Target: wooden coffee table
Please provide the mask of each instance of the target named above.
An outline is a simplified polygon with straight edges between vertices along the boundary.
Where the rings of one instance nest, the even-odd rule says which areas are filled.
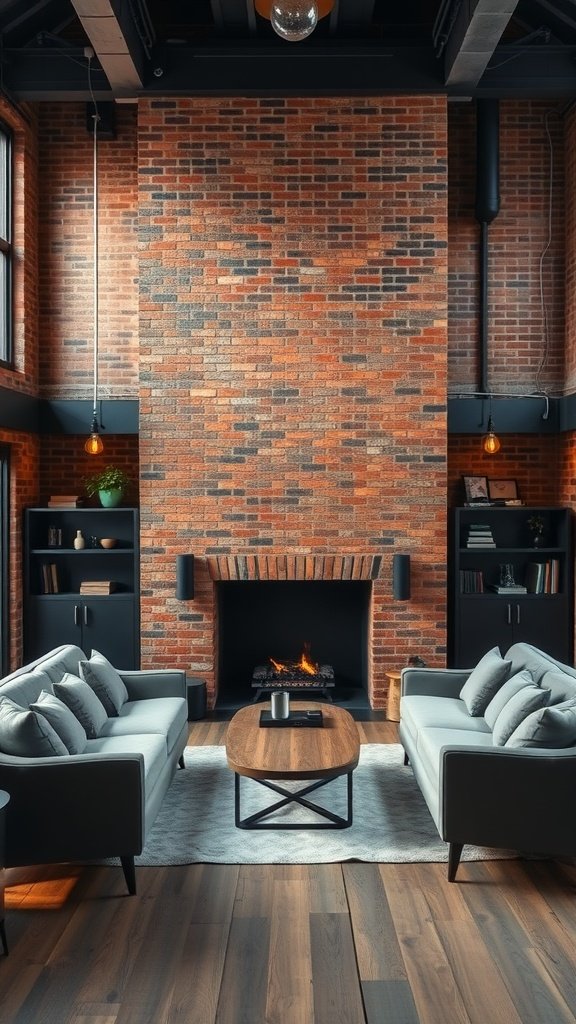
[[[360,746],[358,730],[353,718],[347,711],[334,705],[310,701],[290,701],[290,711],[314,709],[323,711],[323,727],[260,727],[260,711],[271,709],[267,703],[246,706],[235,714],[228,725],[226,747],[228,765],[235,774],[235,823],[237,827],[247,829],[277,829],[346,828],[352,824],[352,773],[358,762]],[[242,819],[240,779],[244,775],[280,795],[282,799]],[[347,815],[343,817],[307,799],[308,795],[343,774],[347,777]],[[296,803],[326,818],[326,822],[272,824],[261,820],[290,803]],[[295,792],[285,789],[279,783],[288,780],[316,780]]]

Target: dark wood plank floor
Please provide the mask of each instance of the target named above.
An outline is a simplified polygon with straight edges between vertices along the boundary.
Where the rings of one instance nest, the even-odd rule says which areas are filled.
[[[55,866],[7,871],[7,926],[11,956],[0,959],[0,1024],[567,1024],[576,1020],[576,868],[556,861],[517,861],[462,864],[457,885],[447,883],[445,865],[381,865],[357,863],[295,866],[229,866],[207,865],[138,869],[139,896],[127,897],[120,868]],[[206,721],[191,726],[191,743],[223,743],[226,723]],[[396,742],[395,727],[387,722],[358,723],[363,742]]]

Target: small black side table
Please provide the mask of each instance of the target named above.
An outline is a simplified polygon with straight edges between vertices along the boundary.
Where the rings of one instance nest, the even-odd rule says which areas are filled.
[[[2,944],[4,954],[8,956],[8,949],[4,917],[4,877],[5,829],[6,809],[10,798],[7,792],[0,790],[0,940]]]
[[[204,681],[198,678],[188,676],[186,681],[187,685],[188,721],[194,721],[204,718],[206,714],[206,704],[207,700],[206,693],[206,685]]]

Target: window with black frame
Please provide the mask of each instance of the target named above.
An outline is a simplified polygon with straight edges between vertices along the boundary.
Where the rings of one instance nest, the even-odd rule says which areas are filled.
[[[5,675],[9,669],[8,663],[9,653],[9,512],[9,467],[10,451],[8,446],[0,445],[0,676]]]
[[[12,361],[11,301],[12,293],[11,283],[12,277],[12,166],[12,138],[9,129],[0,122],[0,363],[11,365]]]

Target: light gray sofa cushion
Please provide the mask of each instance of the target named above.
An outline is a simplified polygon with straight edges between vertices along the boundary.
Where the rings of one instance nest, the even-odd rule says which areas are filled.
[[[517,673],[503,683],[489,703],[484,713],[484,719],[490,729],[493,729],[496,721],[500,713],[510,698],[527,686],[535,682],[531,674],[527,669]]]
[[[505,680],[510,670],[510,661],[502,659],[499,648],[495,647],[483,656],[471,673],[460,692],[460,697],[464,702],[471,716],[481,716],[495,693]]]
[[[106,711],[101,702],[89,685],[78,677],[67,672],[60,681],[53,684],[54,693],[69,707],[83,727],[88,738],[93,738],[97,737],[108,718]]]
[[[474,735],[477,731],[486,732],[490,731],[482,717],[471,718],[463,701],[457,698],[431,696],[424,694],[415,694],[402,697],[401,702],[401,714],[403,723],[415,739],[422,728],[434,727],[441,728],[451,728],[468,731],[470,735],[470,742],[474,744]]]
[[[124,683],[118,672],[106,658],[96,650],[92,650],[90,660],[80,660],[79,665],[80,676],[93,689],[105,708],[108,716],[117,716],[122,706],[128,699],[128,692]]]
[[[151,734],[147,735],[132,735],[117,737],[111,737],[101,736],[88,740],[85,753],[115,756],[119,754],[141,754],[144,762],[144,778],[145,790],[149,795],[162,773],[167,759],[166,742],[163,736]]]
[[[2,685],[0,690],[0,694],[9,698],[22,707],[27,707],[38,698],[43,689],[47,690],[51,689],[51,681],[49,676],[40,670],[36,669],[28,673],[24,673]]]
[[[66,747],[68,752],[72,754],[79,754],[85,751],[87,740],[86,731],[74,714],[64,702],[54,694],[43,690],[39,696],[38,700],[30,705],[31,709],[44,716],[59,736]]]
[[[534,684],[525,687],[512,696],[502,709],[496,720],[492,733],[494,745],[503,746],[524,719],[532,712],[542,707],[548,703],[550,696],[550,691],[541,688]]]
[[[505,747],[522,748],[566,748],[576,744],[576,696],[558,705],[545,707],[530,714],[520,723],[506,742]]]
[[[135,734],[159,734],[165,737],[168,753],[172,751],[187,721],[187,703],[183,698],[171,697],[161,697],[125,703],[120,710],[119,716],[108,718],[99,735],[116,737]]]
[[[67,755],[68,751],[63,742],[47,720],[41,715],[27,708],[22,708],[7,697],[0,697],[0,752],[19,757],[46,757]]]

